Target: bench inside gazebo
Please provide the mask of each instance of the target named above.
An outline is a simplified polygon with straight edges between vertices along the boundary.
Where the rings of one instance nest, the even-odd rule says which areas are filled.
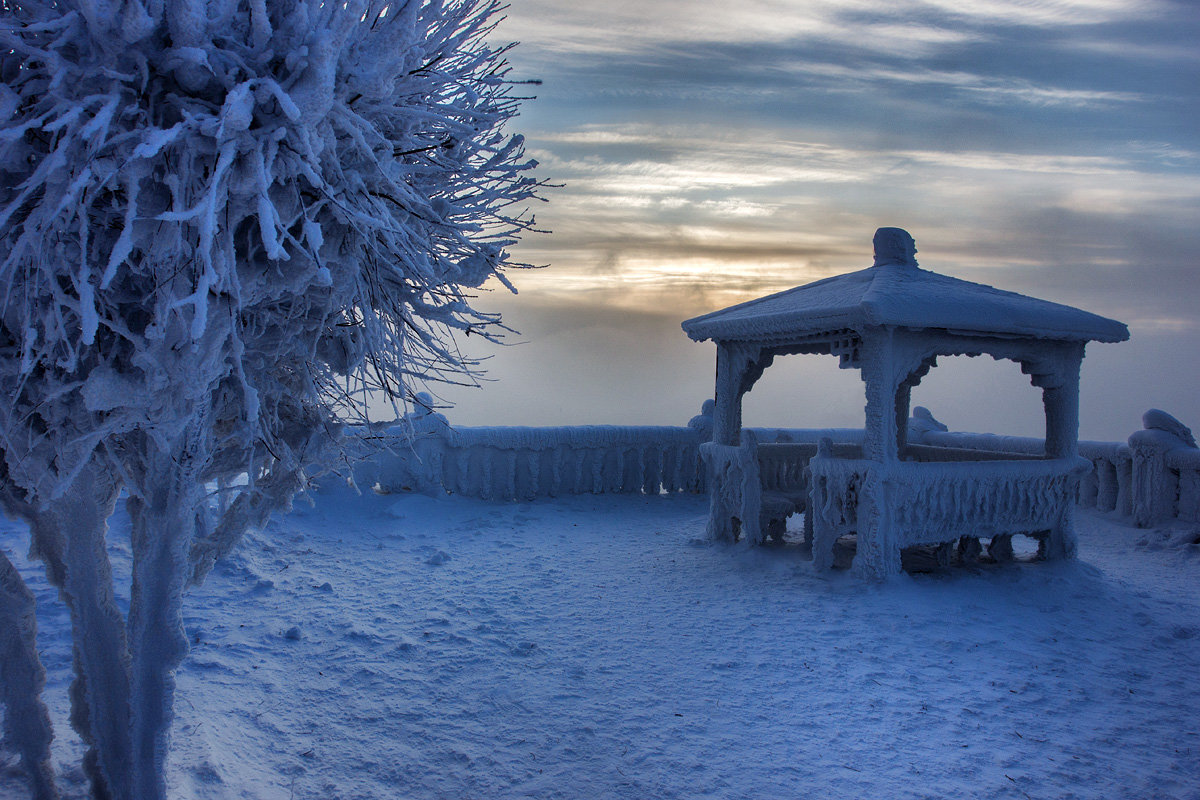
[[[804,511],[817,568],[832,567],[835,540],[846,533],[856,533],[855,572],[880,579],[899,572],[903,547],[989,540],[995,553],[1002,554],[1014,534],[1033,536],[1047,559],[1074,555],[1073,498],[1088,463],[1077,454],[1079,377],[1086,342],[1121,342],[1129,337],[1126,325],[1088,312],[919,269],[913,237],[899,228],[880,228],[874,236],[875,265],[684,321],[683,330],[695,341],[713,340],[717,347],[713,441],[702,448],[709,471],[710,507],[708,530],[711,538],[757,542],[782,530],[783,519],[792,511]],[[1041,458],[911,445],[906,440],[911,391],[943,355],[985,355],[1017,362],[1042,393],[1045,416],[1045,449]],[[818,445],[758,444],[742,427],[742,399],[778,355],[817,354],[837,356],[841,367],[858,369],[866,387],[865,425],[862,446],[822,442]]]

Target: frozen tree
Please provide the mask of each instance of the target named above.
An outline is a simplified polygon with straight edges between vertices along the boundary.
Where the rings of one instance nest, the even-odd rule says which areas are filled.
[[[533,222],[522,210],[538,189],[519,137],[502,130],[520,103],[501,49],[486,43],[500,6],[486,0],[0,0],[0,376],[6,401],[0,409],[0,502],[30,524],[32,548],[71,611],[75,653],[71,722],[89,747],[85,765],[96,797],[161,798],[176,668],[187,651],[181,619],[181,596],[246,530],[286,504],[328,452],[332,435],[366,392],[377,390],[403,403],[428,380],[471,379],[476,365],[456,350],[454,332],[497,337],[501,321],[471,308],[468,292],[510,265],[507,249]],[[28,649],[28,597],[14,569],[3,573],[2,668],[35,694],[43,678]],[[117,609],[105,545],[107,522],[123,489],[128,495],[134,561],[129,616]],[[11,731],[39,797],[56,796],[44,757],[50,729],[43,717]]]
[[[35,797],[54,797],[54,783],[50,760],[51,729],[47,710],[41,700],[40,693],[45,681],[45,674],[36,649],[36,620],[33,596],[8,558],[0,552],[0,700],[6,708],[4,735],[19,747],[22,765],[28,774]]]

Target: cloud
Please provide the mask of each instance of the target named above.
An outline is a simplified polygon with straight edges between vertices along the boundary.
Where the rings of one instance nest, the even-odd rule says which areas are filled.
[[[1098,360],[1113,382],[1093,379],[1093,391],[1121,399],[1112,416],[1132,419],[1156,400],[1130,400],[1150,382],[1129,376],[1176,373],[1171,341],[1199,342],[1200,120],[1196,75],[1200,18],[1190,0],[920,0],[902,5],[874,0],[749,0],[736,4],[679,0],[582,2],[522,0],[499,32],[525,41],[511,56],[518,73],[547,81],[517,121],[546,180],[564,183],[537,218],[553,235],[530,238],[515,249],[522,260],[551,267],[511,276],[522,292],[511,305],[518,328],[523,307],[561,326],[552,331],[536,319],[528,328],[538,358],[523,358],[519,379],[533,390],[570,374],[568,344],[583,358],[621,375],[623,362],[641,394],[662,382],[645,360],[694,357],[661,343],[648,348],[636,341],[675,337],[682,318],[871,263],[870,236],[879,225],[899,225],[915,233],[923,267],[1102,312],[1130,323],[1137,345]],[[1190,397],[1187,381],[1161,379],[1166,399]],[[596,408],[620,405],[619,389],[605,399],[601,380],[591,382]],[[672,369],[668,380],[691,386],[711,383],[707,358],[699,381]],[[675,414],[694,414],[691,398]],[[517,409],[532,401],[511,395]]]
[[[939,9],[949,16],[978,21],[1026,26],[1065,25],[1081,26],[1108,23],[1135,18],[1161,10],[1167,4],[1153,0],[1047,0],[924,0],[923,5]]]
[[[675,262],[703,256],[745,263],[791,258],[804,261],[817,248],[823,256],[850,253],[848,237],[869,235],[872,220],[905,219],[930,229],[930,237],[969,238],[991,228],[1013,208],[1067,208],[1078,214],[1139,216],[1152,211],[1166,221],[1200,201],[1194,172],[1144,168],[1162,153],[1139,145],[1099,155],[1005,152],[986,150],[896,150],[779,139],[772,129],[668,128],[660,126],[585,127],[537,141],[544,169],[567,184],[565,195],[555,198],[542,218],[556,232],[551,242],[533,243],[546,253],[574,260],[578,251],[590,249],[623,254],[621,264],[635,263],[627,255],[653,256]],[[1166,151],[1177,162],[1187,157]]]
[[[527,0],[511,11],[503,32],[550,54],[638,55],[659,50],[665,42],[677,47],[718,42],[758,44],[820,42],[925,55],[943,46],[981,37],[988,27],[1094,26],[1138,19],[1163,10],[1165,2],[1117,0],[934,0],[901,4],[874,0],[808,0],[801,2],[774,0],[742,0],[738,4],[699,2],[695,0],[657,0],[651,4],[638,0],[587,0],[566,4],[553,0]]]
[[[1017,103],[1038,106],[1063,106],[1072,108],[1107,107],[1147,100],[1144,94],[1129,92],[1091,89],[1077,89],[1038,83],[1022,78],[987,76],[971,72],[886,66],[854,66],[806,61],[796,61],[789,67],[802,75],[822,78],[841,85],[845,92],[847,85],[918,86],[954,91],[987,104]]]
[[[530,104],[529,119],[555,131],[588,121],[679,120],[823,127],[857,139],[886,136],[900,147],[914,147],[922,136],[952,137],[972,148],[994,147],[1013,139],[1063,147],[1067,131],[1083,150],[1107,144],[1113,137],[1144,138],[1146,130],[1163,130],[1162,138],[1195,137],[1195,74],[1200,16],[1167,2],[1005,2],[967,3],[959,13],[959,3],[752,3],[734,10],[697,2],[619,3],[601,8],[559,4],[542,16],[540,3],[520,6],[522,18],[551,28],[529,38],[513,55],[523,73],[544,78],[543,102]]]

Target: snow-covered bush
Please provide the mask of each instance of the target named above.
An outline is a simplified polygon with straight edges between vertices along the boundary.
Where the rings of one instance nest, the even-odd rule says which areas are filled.
[[[520,103],[500,50],[485,43],[499,6],[478,0],[0,0],[0,359],[3,504],[30,522],[33,546],[72,612],[77,666],[71,721],[89,747],[86,765],[96,796],[161,798],[176,667],[187,650],[180,617],[181,596],[246,529],[289,501],[359,397],[377,389],[403,403],[427,380],[469,379],[476,366],[455,349],[454,331],[497,336],[501,321],[471,308],[466,293],[510,265],[506,249],[533,221],[522,210],[538,189],[519,137],[502,131]],[[106,524],[122,489],[128,493],[135,561],[128,619],[117,611],[104,545]],[[22,751],[31,770],[47,733],[28,726]],[[54,797],[53,783],[42,780],[39,796]]]

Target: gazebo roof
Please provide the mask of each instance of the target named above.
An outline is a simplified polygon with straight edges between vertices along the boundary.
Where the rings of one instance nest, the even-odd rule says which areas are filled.
[[[773,341],[844,329],[860,330],[865,326],[891,326],[918,329],[935,329],[964,334],[1014,336],[1026,338],[1083,341],[1118,342],[1130,338],[1124,323],[1071,307],[920,269],[912,256],[916,252],[908,233],[896,228],[882,228],[875,234],[876,264],[870,268],[825,279],[687,320],[681,325],[689,337],[697,341]]]

